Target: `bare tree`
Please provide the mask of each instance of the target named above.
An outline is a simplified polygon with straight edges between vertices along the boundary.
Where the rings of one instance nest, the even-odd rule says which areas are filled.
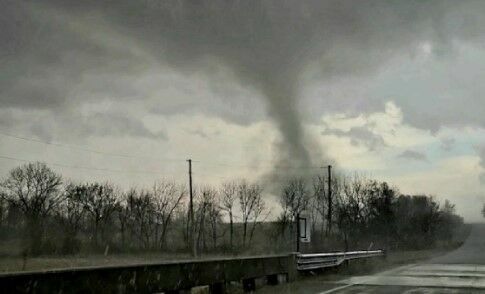
[[[136,189],[132,188],[123,193],[121,198],[118,202],[116,208],[116,214],[118,218],[120,232],[121,246],[125,249],[126,243],[127,231],[130,225],[131,217],[131,212],[129,204],[129,199],[135,197],[137,193]]]
[[[147,191],[142,190],[134,192],[128,195],[127,204],[127,208],[129,211],[130,221],[129,225],[132,233],[137,239],[139,244],[145,249],[149,249],[151,244],[150,241],[153,235],[153,227],[154,221],[153,214],[154,208],[153,199],[151,193]]]
[[[283,189],[283,193],[281,195],[280,201],[283,208],[283,213],[286,213],[286,219],[290,219],[293,218],[307,208],[309,201],[309,193],[307,189],[305,181],[301,178],[294,178],[290,179]]]
[[[4,226],[7,215],[7,205],[5,197],[0,190],[0,230]]]
[[[197,251],[199,252],[201,246],[206,247],[205,236],[205,225],[204,227],[205,222],[206,214],[208,203],[208,199],[210,196],[211,190],[209,187],[205,187],[199,192],[194,195],[197,200],[195,204],[196,208],[194,220],[196,220],[195,223],[196,241]]]
[[[186,188],[181,185],[179,186],[173,182],[166,182],[160,181],[155,183],[152,190],[153,196],[155,220],[155,239],[159,248],[163,248],[165,245],[168,229],[173,217],[174,212],[187,194]]]
[[[258,207],[258,201],[260,200],[262,189],[259,185],[255,184],[250,184],[246,181],[242,181],[238,186],[238,195],[241,212],[243,225],[243,239],[242,244],[244,248],[246,245],[248,229],[248,224],[250,220],[254,215],[255,211]]]
[[[83,193],[83,187],[72,183],[70,183],[65,188],[65,201],[62,202],[57,212],[58,219],[62,226],[64,231],[64,238],[63,249],[64,253],[75,253],[80,249],[76,239],[79,232],[82,227],[85,212],[82,201]]]
[[[336,219],[340,233],[343,237],[346,249],[351,245],[351,241],[362,239],[375,235],[379,235],[381,240],[385,240],[386,244],[389,242],[390,229],[394,227],[394,216],[392,208],[395,191],[389,188],[387,183],[380,183],[374,180],[370,180],[355,174],[352,178],[347,178],[343,180],[340,186],[340,190],[335,189],[339,193],[335,193],[336,197]]]
[[[191,250],[191,246],[192,242],[190,242],[189,237],[189,229],[190,229],[188,225],[189,223],[188,212],[188,205],[183,205],[187,203],[185,202],[181,202],[184,204],[179,205],[175,211],[174,210],[173,218],[173,222],[174,226],[176,229],[176,231],[181,239],[181,243],[187,248],[185,249]]]
[[[207,210],[209,225],[211,229],[212,245],[213,249],[217,249],[217,240],[219,236],[218,233],[218,228],[220,225],[222,221],[222,216],[220,203],[217,192],[214,189],[211,194],[211,196],[208,200],[208,206]]]
[[[293,232],[294,222],[298,214],[300,214],[303,210],[307,208],[309,201],[309,192],[307,189],[305,181],[301,178],[291,178],[286,184],[283,188],[282,192],[280,195],[280,203],[283,210],[278,220],[279,225],[281,230],[281,235],[284,239],[288,226],[289,230],[290,236],[293,236]]]
[[[233,213],[234,208],[234,204],[238,195],[238,185],[234,182],[227,182],[223,184],[220,193],[222,198],[221,201],[221,206],[224,211],[228,213],[229,218],[230,232],[230,247],[232,251],[234,242],[234,217]]]
[[[113,185],[106,183],[104,184],[95,183],[91,184],[84,184],[79,187],[81,196],[81,201],[85,210],[90,217],[93,224],[92,241],[95,246],[98,246],[99,242],[99,232],[104,238],[104,226],[110,219],[113,213],[116,211],[118,202]]]
[[[269,211],[265,214],[266,210],[267,211],[266,207],[265,202],[262,198],[262,193],[259,193],[256,197],[256,201],[251,219],[252,224],[251,227],[249,239],[249,244],[250,244],[253,238],[256,228],[260,222],[265,220],[268,216],[269,215]],[[263,217],[263,219],[260,218]]]
[[[214,220],[216,215],[220,213],[218,206],[217,199],[217,191],[213,187],[209,186],[203,186],[196,195],[196,211],[195,215],[197,220],[196,225],[196,242],[198,249],[202,248],[207,251],[207,228],[215,229],[217,228],[212,226],[211,221]],[[214,231],[212,231],[210,235],[214,236]]]
[[[322,239],[325,231],[325,218],[327,209],[328,201],[326,193],[326,181],[324,176],[316,176],[313,181],[313,195],[312,200],[313,202],[311,206],[312,212],[312,226],[314,227],[319,219],[321,225],[320,230]],[[312,230],[315,231],[315,229]]]
[[[341,192],[336,199],[337,205],[337,209],[336,213],[339,230],[343,237],[346,251],[349,247],[349,237],[357,235],[361,229],[366,220],[366,215],[367,203],[365,202],[366,196],[365,192],[366,184],[363,179],[355,175],[354,178],[348,178],[343,180],[342,185]]]
[[[8,201],[14,203],[23,213],[27,220],[27,229],[29,230],[30,244],[30,249],[32,253],[38,253],[43,241],[44,233],[44,224],[46,219],[61,201],[63,197],[59,190],[62,182],[61,177],[43,163],[35,162],[37,163],[29,163],[16,168],[10,171],[9,175],[1,184],[3,197]]]
[[[345,247],[345,251],[349,249],[349,244],[348,240],[351,232],[356,226],[355,217],[355,210],[359,208],[354,204],[358,202],[356,202],[353,197],[349,197],[350,194],[343,194],[337,199],[336,211],[335,209],[337,223],[340,233],[343,237]]]

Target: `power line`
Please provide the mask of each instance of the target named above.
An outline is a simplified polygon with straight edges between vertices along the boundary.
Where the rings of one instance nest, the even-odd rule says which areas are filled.
[[[63,148],[68,148],[97,154],[102,155],[125,158],[142,158],[166,161],[177,162],[184,162],[186,159],[160,158],[151,156],[137,155],[107,152],[89,148],[89,147],[71,145],[69,144],[58,143],[20,136],[10,134],[0,130],[0,135],[20,140],[42,144]],[[203,161],[193,160],[193,162],[199,162],[206,166],[217,166],[234,167],[251,169],[264,168],[291,169],[320,169],[320,166],[299,166],[264,164],[265,165],[257,164],[244,164],[216,161],[206,162],[208,161]],[[268,160],[263,159],[258,161],[263,161],[267,163],[275,163],[275,160]]]
[[[158,158],[157,157],[138,155],[123,154],[117,153],[112,153],[93,149],[86,147],[78,146],[67,144],[57,143],[51,142],[30,138],[13,135],[2,131],[0,135],[21,140],[38,143],[58,147],[65,148],[69,148],[92,153],[117,157],[130,158],[143,158],[161,160],[167,161],[180,162],[185,161],[182,159]]]
[[[104,168],[89,167],[83,166],[76,166],[44,161],[47,164],[54,166],[66,168],[77,169],[90,170],[99,171],[110,172],[121,173],[142,174],[150,174],[165,175],[167,174],[162,172],[156,171],[132,170],[119,170]],[[3,159],[22,162],[32,162],[32,160],[29,160],[12,157],[1,155],[0,154],[0,158]]]
[[[157,171],[135,170],[119,170],[104,168],[70,165],[53,162],[42,161],[49,165],[54,166],[65,168],[96,171],[116,173],[137,174],[146,174],[163,175],[167,175],[167,173]],[[204,178],[218,179],[223,181],[228,180],[234,180],[239,178],[237,177],[232,177],[216,175],[209,175],[197,173],[198,176]],[[284,183],[287,182],[287,177],[291,175],[279,173],[277,174],[271,174],[277,177],[270,180],[272,182]],[[32,160],[23,159],[19,158],[2,155],[0,155],[0,159],[2,159],[26,163],[33,162]],[[192,176],[196,173],[192,172]]]
[[[307,178],[307,180],[311,180],[315,176],[319,175],[318,173],[296,174],[272,173],[261,173],[263,174],[258,174],[257,178],[259,178],[260,182],[268,182],[275,183],[273,182],[283,183],[287,183],[289,179],[302,177],[303,178]],[[221,175],[219,174],[212,174],[194,173],[192,170],[192,175],[198,178],[207,179],[216,179],[220,181],[229,181],[234,182],[232,181],[238,182],[237,181],[246,179],[245,177]]]
[[[278,165],[271,165],[267,164],[263,165],[259,164],[244,164],[216,162],[212,162],[208,163],[203,161],[198,161],[200,162],[205,166],[223,166],[230,167],[251,168],[260,168],[265,167],[281,169],[319,169],[322,167],[320,166],[300,166]]]

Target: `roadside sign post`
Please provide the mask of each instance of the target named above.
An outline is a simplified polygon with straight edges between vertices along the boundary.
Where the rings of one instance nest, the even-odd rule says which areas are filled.
[[[302,212],[299,216],[299,236],[300,242],[305,243],[310,243],[311,241],[311,235],[310,218],[309,214],[305,212]]]

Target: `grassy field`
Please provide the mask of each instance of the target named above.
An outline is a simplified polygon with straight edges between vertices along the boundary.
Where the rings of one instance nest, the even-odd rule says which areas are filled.
[[[78,267],[95,266],[110,266],[136,264],[147,263],[153,263],[165,261],[190,259],[191,255],[177,254],[159,254],[153,253],[151,254],[133,254],[101,255],[57,256],[44,256],[32,258],[28,258],[24,263],[24,258],[18,257],[4,257],[0,258],[0,272],[32,271],[39,270],[54,269]],[[206,256],[213,258],[218,256],[215,255],[211,256]]]
[[[139,253],[137,254],[111,254],[107,255],[99,254],[74,255],[60,256],[51,256],[29,257],[25,259],[20,256],[4,256],[0,257],[0,272],[8,272],[29,271],[92,266],[108,266],[125,265],[147,263],[152,263],[175,260],[184,260],[193,258],[189,254],[159,253]],[[431,250],[389,252],[386,262],[376,261],[372,263],[379,268],[383,266],[396,265],[410,263],[442,254],[448,251],[444,249],[435,249]],[[220,255],[212,254],[210,255],[205,255],[201,258],[207,258],[228,257],[228,255]]]
[[[25,260],[22,256],[22,243],[20,239],[14,240],[0,240],[0,272],[34,271],[39,270],[94,266],[108,266],[125,265],[145,263],[153,263],[165,261],[191,259],[190,254],[169,252],[161,253],[152,252],[150,253],[115,253],[103,254],[83,253],[76,255],[50,255],[35,257],[29,257]],[[410,251],[390,252],[385,264],[381,264],[378,266],[395,265],[409,263],[415,260],[421,260],[453,249],[459,246],[467,237],[471,228],[469,225],[465,225],[454,234],[453,242],[445,246],[444,244],[437,244],[439,249],[428,250]],[[253,252],[240,253],[239,255],[261,255],[261,251],[272,255],[269,251],[260,248]],[[218,254],[205,254],[202,258],[227,257],[230,255]],[[264,237],[258,236],[262,241]]]

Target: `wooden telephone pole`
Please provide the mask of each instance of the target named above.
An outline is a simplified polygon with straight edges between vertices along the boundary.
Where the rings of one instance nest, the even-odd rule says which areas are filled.
[[[192,172],[192,160],[188,158],[187,163],[188,161],[189,171],[189,193],[190,197],[189,206],[189,220],[188,220],[190,224],[189,229],[190,232],[189,241],[191,245],[192,254],[195,258],[197,255],[197,247],[195,241],[195,227],[194,220],[193,199],[193,193]]]
[[[327,220],[327,235],[331,233],[332,227],[332,205],[333,207],[332,200],[332,175],[332,166],[330,165],[328,165],[328,201]]]

